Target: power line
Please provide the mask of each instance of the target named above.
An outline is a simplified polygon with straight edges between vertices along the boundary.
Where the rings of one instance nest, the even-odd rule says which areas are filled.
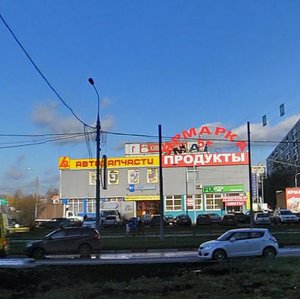
[[[44,144],[53,142],[64,141],[77,138],[82,138],[82,136],[67,136],[69,137],[64,137],[48,139],[48,140],[39,141],[28,143],[21,144],[17,145],[14,145],[0,146],[0,149],[16,148],[32,146]]]
[[[29,54],[23,46],[10,27],[4,19],[2,15],[0,13],[0,18],[5,26],[11,34],[28,59],[34,67],[39,74],[41,76],[48,86],[55,94],[60,100],[63,104],[64,106],[68,108],[76,119],[85,126],[90,127],[92,127],[91,126],[82,121],[75,113],[71,107],[65,102],[59,94],[46,77],[42,72],[37,65],[33,60]]]

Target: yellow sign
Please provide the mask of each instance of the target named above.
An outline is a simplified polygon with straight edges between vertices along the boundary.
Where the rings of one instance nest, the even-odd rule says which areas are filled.
[[[111,158],[107,158],[107,168],[124,168],[153,167],[159,167],[159,156],[136,156],[134,157]],[[69,156],[59,157],[59,170],[75,170],[92,169],[96,169],[97,165],[97,159],[71,159]],[[104,163],[103,159],[100,159],[100,167],[104,167]]]
[[[156,201],[160,200],[160,196],[158,195],[139,195],[141,196],[135,195],[132,196],[128,195],[130,196],[125,196],[125,201],[148,201],[152,200],[150,201],[156,200]]]

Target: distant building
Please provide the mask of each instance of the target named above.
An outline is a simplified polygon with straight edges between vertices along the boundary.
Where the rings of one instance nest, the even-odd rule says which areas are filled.
[[[293,176],[300,171],[300,118],[297,122],[287,134],[276,147],[271,154],[267,157],[267,171],[268,177],[273,176],[271,175],[277,174],[288,175]]]

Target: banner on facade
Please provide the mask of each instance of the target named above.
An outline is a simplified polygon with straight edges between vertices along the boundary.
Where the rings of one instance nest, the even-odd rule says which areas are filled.
[[[160,200],[160,196],[158,195],[134,195],[130,196],[132,195],[129,195],[125,196],[125,201],[154,201],[154,200],[156,201]]]
[[[222,198],[222,202],[231,202],[235,201],[240,202],[247,202],[247,196],[245,195],[235,195],[231,196],[223,196]]]
[[[215,185],[203,186],[203,193],[228,193],[239,192],[243,192],[244,188],[243,184],[237,184],[235,185]]]
[[[291,210],[293,212],[300,212],[300,188],[286,188],[286,201],[287,209]]]
[[[225,166],[244,165],[248,165],[248,153],[239,152],[235,153],[200,153],[194,154],[172,155],[162,155],[162,168],[173,167],[191,167],[214,166]],[[135,157],[111,158],[107,158],[107,168],[129,168],[152,167],[159,167],[159,156],[137,156]],[[96,169],[97,165],[97,159],[72,159],[66,156],[59,158],[59,170],[73,170]],[[101,167],[103,167],[103,160],[100,158]]]

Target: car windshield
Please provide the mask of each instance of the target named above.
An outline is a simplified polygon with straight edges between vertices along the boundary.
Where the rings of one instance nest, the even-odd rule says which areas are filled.
[[[284,215],[291,215],[294,214],[290,211],[281,211],[281,214]]]
[[[96,221],[96,218],[88,218],[83,221],[85,222],[91,222]]]
[[[270,217],[266,214],[257,214],[257,218],[268,218]]]

